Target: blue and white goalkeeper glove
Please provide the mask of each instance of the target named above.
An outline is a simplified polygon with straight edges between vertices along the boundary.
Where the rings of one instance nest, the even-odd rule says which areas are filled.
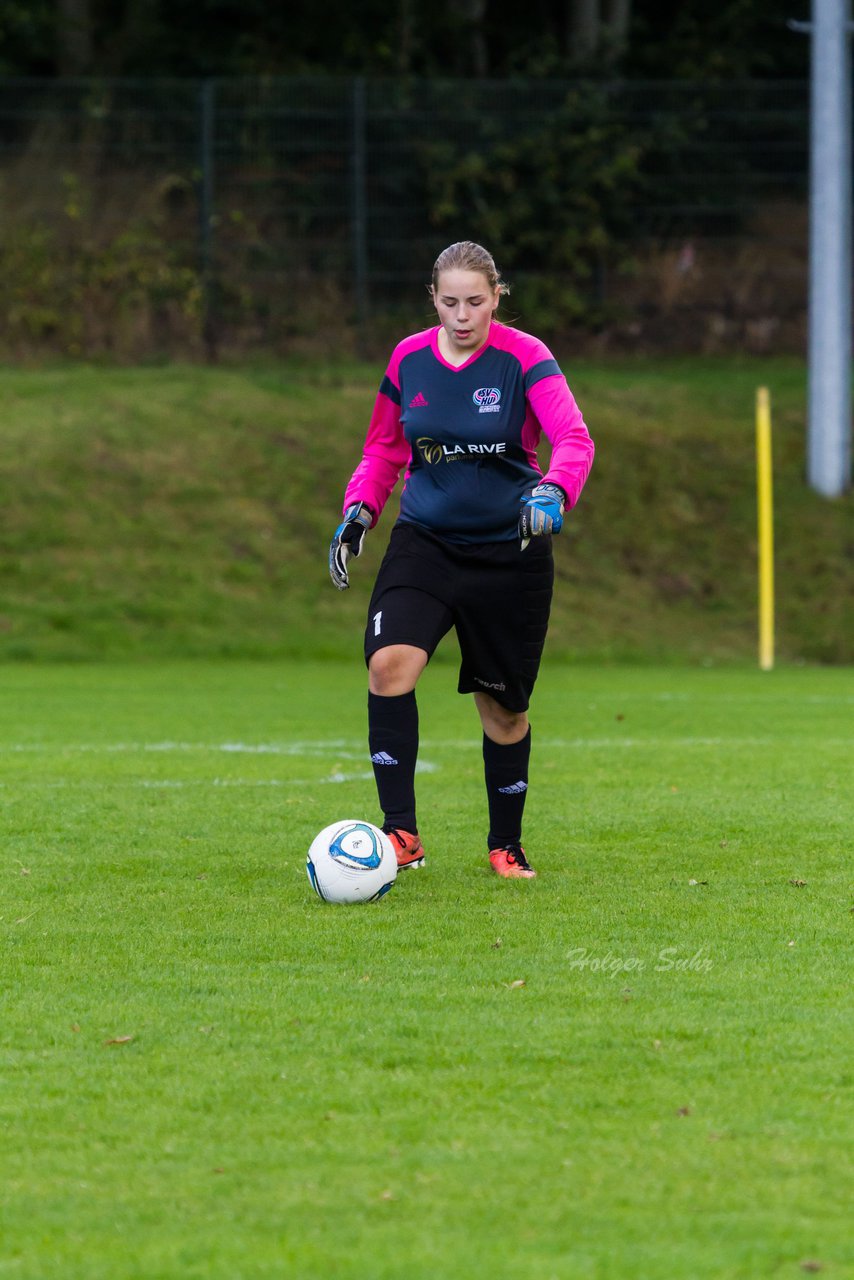
[[[519,534],[523,552],[532,537],[558,533],[562,527],[565,504],[565,493],[559,486],[551,483],[543,483],[536,486],[523,504],[519,522]]]
[[[329,551],[329,569],[332,580],[337,589],[344,590],[349,587],[347,564],[350,556],[358,557],[361,553],[365,534],[372,524],[373,515],[371,509],[364,503],[356,503],[346,509],[343,522],[336,529]]]

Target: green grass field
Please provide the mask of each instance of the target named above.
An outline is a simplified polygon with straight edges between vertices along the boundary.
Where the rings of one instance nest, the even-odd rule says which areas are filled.
[[[358,657],[344,664],[7,665],[1,669],[0,803],[3,807],[0,1276],[12,1280],[328,1280],[759,1280],[820,1272],[831,1280],[854,1276],[851,947],[851,732],[854,680],[846,669],[732,670],[575,668],[550,655],[537,690],[526,846],[541,875],[534,883],[499,882],[486,868],[479,734],[470,700],[455,696],[453,666],[437,661],[422,683],[421,825],[429,860],[376,906],[331,908],[311,896],[303,862],[314,831],[339,816],[377,817],[364,744],[364,681]]]

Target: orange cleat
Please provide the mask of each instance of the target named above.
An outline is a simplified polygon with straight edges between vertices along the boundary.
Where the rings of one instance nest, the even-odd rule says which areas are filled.
[[[397,857],[398,870],[422,867],[425,861],[425,854],[421,840],[417,833],[411,833],[395,827],[382,828],[390,838]]]
[[[500,876],[506,878],[532,878],[536,876],[536,872],[530,865],[520,844],[512,844],[507,846],[492,850],[489,854],[489,860],[493,870]]]

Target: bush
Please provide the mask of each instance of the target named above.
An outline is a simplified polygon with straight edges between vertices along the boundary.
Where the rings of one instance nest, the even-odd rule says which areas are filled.
[[[66,173],[61,176],[62,207],[49,222],[18,220],[5,228],[0,259],[0,312],[4,337],[2,354],[7,358],[46,348],[70,356],[107,354],[130,359],[153,352],[193,351],[199,344],[201,293],[199,271],[188,259],[186,240],[175,236],[163,193],[168,184],[158,183],[149,208],[112,227],[99,228],[91,213],[95,200],[75,175]]]

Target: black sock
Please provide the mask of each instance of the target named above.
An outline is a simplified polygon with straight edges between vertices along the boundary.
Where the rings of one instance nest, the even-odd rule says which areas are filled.
[[[415,691],[395,696],[368,694],[369,744],[380,806],[383,812],[385,825],[399,827],[411,833],[417,832],[414,778],[418,747],[418,713]]]
[[[487,845],[490,850],[521,842],[522,819],[528,784],[528,772],[531,744],[530,726],[527,733],[519,742],[505,745],[495,742],[483,734],[483,752],[490,825]]]

